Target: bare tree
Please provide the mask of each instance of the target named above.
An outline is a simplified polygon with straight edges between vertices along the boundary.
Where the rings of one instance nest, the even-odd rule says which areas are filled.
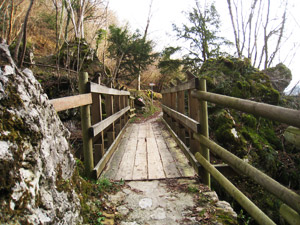
[[[148,34],[148,30],[150,25],[152,14],[152,10],[153,0],[150,1],[150,2],[148,14],[147,21],[144,33],[143,39],[146,40],[147,34]],[[141,80],[141,73],[139,72],[137,80],[137,88],[138,92],[140,90]]]
[[[281,18],[271,16],[271,1],[253,0],[249,3],[250,10],[246,14],[243,0],[227,0],[228,8],[235,39],[235,45],[237,54],[240,58],[244,56],[252,59],[253,66],[261,67],[262,65],[264,69],[270,67],[276,56],[282,46],[284,36],[285,26],[287,18],[287,1],[285,0],[283,4],[282,14]],[[263,32],[263,36],[258,35]]]
[[[34,3],[34,0],[31,0],[30,4],[28,9],[24,20],[23,31],[23,47],[21,57],[20,63],[19,64],[21,68],[23,65],[24,60],[25,56],[27,41],[27,26],[29,17],[32,7]]]
[[[18,40],[17,38],[16,46],[14,50],[14,57],[13,57],[16,62],[18,62],[19,61],[19,66],[22,66],[23,64],[24,59],[26,50],[27,34],[27,25],[30,13],[31,10],[34,2],[34,0],[31,0],[25,16],[23,24],[21,29],[18,35]],[[19,52],[22,40],[23,40],[23,44],[22,53],[21,52],[20,62],[19,59]]]
[[[21,6],[21,11],[19,6],[25,1],[23,0],[4,0],[0,1],[0,14],[2,18],[1,23],[1,29],[2,33],[1,37],[5,39],[9,45],[15,38],[19,32],[21,30],[17,27],[20,27],[21,22],[19,18],[24,15],[23,14],[24,9],[23,11]]]

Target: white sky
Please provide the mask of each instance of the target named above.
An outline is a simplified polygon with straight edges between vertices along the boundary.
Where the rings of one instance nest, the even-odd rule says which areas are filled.
[[[180,45],[175,36],[175,33],[172,28],[172,24],[179,26],[187,21],[186,17],[182,12],[190,11],[195,5],[195,0],[153,0],[151,21],[149,29],[149,39],[153,40],[156,44],[155,50],[160,51],[167,46],[176,46]],[[150,2],[150,0],[109,0],[109,8],[116,13],[116,14],[122,26],[128,23],[132,31],[138,29],[142,32],[144,32],[147,20]],[[286,29],[286,35],[292,34],[282,49],[280,53],[280,59],[274,62],[274,67],[280,60],[283,61],[291,50],[291,49],[300,51],[300,18],[299,14],[300,10],[300,0],[289,0],[288,19]],[[215,0],[215,5],[221,17],[222,28],[220,35],[230,39],[233,43],[233,33],[231,25],[231,22],[228,11],[227,0]],[[291,62],[292,54],[284,63],[292,70],[293,78],[293,83],[300,80],[300,53],[297,53]],[[276,4],[282,0],[271,0],[271,11],[275,13],[276,7]],[[296,42],[297,47],[293,46]]]

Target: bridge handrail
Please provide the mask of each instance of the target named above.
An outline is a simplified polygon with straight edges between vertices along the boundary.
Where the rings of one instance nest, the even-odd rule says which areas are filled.
[[[134,116],[134,98],[131,96],[129,91],[119,90],[111,88],[92,82],[88,82],[88,73],[79,73],[79,95],[65,97],[49,100],[57,112],[79,107],[81,108],[81,122],[82,128],[83,150],[86,175],[92,177],[97,178],[102,171],[116,147],[124,130],[130,118]],[[101,101],[103,95],[105,96],[106,114],[106,118],[103,120],[103,113]],[[104,140],[104,132],[107,133],[108,138],[107,145]]]
[[[300,111],[292,109],[281,107],[263,103],[232,97],[227,96],[208,92],[198,91],[194,90],[192,93],[192,96],[200,100],[208,101],[208,102],[227,107],[248,113],[258,116],[264,117],[273,120],[291,125],[300,128]]]
[[[224,176],[209,162],[209,155],[203,153],[203,146],[211,150],[237,171],[247,175],[261,185],[289,206],[283,205],[291,210],[281,210],[281,212],[294,210],[300,214],[300,196],[271,178],[267,175],[240,159],[228,151],[209,139],[208,135],[203,132],[203,127],[208,121],[207,117],[199,115],[199,111],[203,114],[207,114],[207,101],[213,103],[245,112],[264,117],[298,127],[300,127],[300,112],[296,110],[288,109],[282,107],[240,99],[222,95],[206,92],[206,81],[201,79],[198,83],[201,85],[190,86],[192,89],[185,89],[173,87],[166,90],[168,91],[162,91],[163,95],[163,102],[164,120],[182,140],[180,141],[185,143],[185,137],[182,139],[182,128],[185,127],[190,134],[190,148],[198,162],[203,166],[206,171],[204,175],[209,172],[213,176],[219,181],[224,182],[224,184],[220,183],[249,213],[259,224],[274,224],[274,222],[269,218],[259,209],[243,194]],[[198,132],[186,123],[187,117],[191,116],[191,112],[197,110],[198,114],[194,114],[194,118],[199,122],[200,128],[200,132]],[[177,98],[184,96],[177,90],[184,91],[188,91],[188,112],[178,112],[183,100]],[[193,148],[192,141],[193,137],[202,147]],[[192,98],[199,100],[199,104],[191,103]],[[210,179],[204,179],[204,183],[210,186]],[[180,84],[180,86],[188,86],[185,84]],[[180,119],[184,115],[184,120]],[[283,217],[287,217],[284,213]],[[194,83],[190,81],[188,83]]]
[[[88,105],[92,104],[92,96],[89,92],[88,94],[83,94],[72,96],[64,97],[55,99],[51,99],[50,102],[53,106],[54,108],[57,112],[64,111],[70,109],[76,108],[81,106]]]

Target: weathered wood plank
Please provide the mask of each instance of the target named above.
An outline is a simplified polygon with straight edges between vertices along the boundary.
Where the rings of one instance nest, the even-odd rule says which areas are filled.
[[[120,164],[119,169],[116,175],[116,180],[122,180],[120,179],[127,180],[132,180],[135,157],[137,149],[137,143],[138,139],[136,138],[130,138],[128,139],[127,139],[126,143],[124,143],[126,147],[126,151],[124,153],[122,160]]]
[[[105,94],[112,95],[130,95],[130,92],[128,91],[119,90],[111,88],[91,82],[89,82],[88,85],[90,92],[95,93]]]
[[[148,178],[147,173],[147,166],[146,143],[145,138],[139,138],[138,141],[137,145],[137,149],[135,158],[135,162],[134,167],[132,179],[135,180],[143,179],[147,179]]]
[[[116,176],[119,169],[119,166],[123,157],[126,147],[126,142],[127,140],[123,138],[121,138],[120,142],[117,148],[117,149],[107,164],[107,168],[103,172],[101,175],[101,177],[102,177],[114,180],[116,179]]]
[[[108,164],[107,162],[107,169],[103,173],[101,176],[114,180],[115,180],[124,154],[126,150],[128,141],[128,136],[131,132],[132,128],[132,126],[128,126],[126,129],[118,146],[118,148],[113,155],[110,160]]]
[[[119,111],[111,116],[100,122],[92,126],[91,126],[90,130],[90,134],[93,138],[95,136],[105,129],[110,125],[117,120],[131,108],[129,106]]]
[[[128,118],[134,118],[132,117],[136,116],[136,114],[132,114],[128,116],[130,117]]]
[[[199,168],[201,167],[194,156],[190,151],[178,137],[164,119],[163,121],[166,126],[170,133],[169,133],[162,132],[164,138],[171,153],[174,154],[178,154],[178,159],[176,156],[176,161],[179,169],[183,177],[184,176],[191,176],[194,172],[189,169],[185,164],[187,164],[187,160],[190,162],[195,172],[199,174]],[[176,147],[177,143],[181,149],[179,153]],[[182,151],[185,156],[186,157],[182,157]],[[173,138],[170,137],[170,134],[171,134]],[[175,142],[174,144],[174,140],[175,138]]]
[[[144,140],[147,136],[147,125],[145,124],[141,124],[139,128],[138,137],[139,138],[144,138]]]
[[[181,176],[179,171],[177,167],[176,166],[176,162],[173,157],[169,150],[165,141],[162,136],[161,132],[161,128],[157,127],[158,126],[153,126],[153,128],[157,145],[159,150],[163,166],[164,171],[167,178],[176,178]]]
[[[55,99],[50,100],[50,102],[54,107],[54,108],[57,112],[82,106],[92,104],[92,98],[91,93],[86,93],[88,94],[81,94],[79,95],[66,97]]]
[[[164,105],[162,105],[163,111],[165,112],[175,119],[176,119],[181,122],[184,126],[190,129],[196,133],[198,133],[200,130],[200,123],[189,117],[172,109]]]
[[[146,128],[146,137],[149,138],[154,138],[154,133],[152,128],[152,124],[150,123],[146,123],[147,127]]]
[[[195,78],[191,80],[177,86],[175,86],[161,91],[163,92],[160,93],[164,94],[169,93],[173,93],[175,92],[189,90],[194,89],[198,89],[199,85],[199,81],[198,78]]]
[[[131,138],[137,138],[138,137],[139,129],[139,125],[137,124],[132,124],[131,126],[133,127],[131,132],[129,136]]]
[[[166,177],[164,172],[162,163],[155,138],[146,138],[147,146],[147,150],[148,168],[148,179],[163,179]]]
[[[93,172],[93,176],[96,180],[98,178],[105,167],[107,163],[110,159],[112,155],[115,151],[118,145],[119,144],[123,134],[125,131],[128,124],[128,122],[123,129],[106,152],[105,154],[95,167],[94,166]]]

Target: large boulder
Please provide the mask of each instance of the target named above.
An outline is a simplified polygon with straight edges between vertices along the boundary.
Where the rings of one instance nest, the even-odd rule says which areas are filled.
[[[229,96],[252,100],[265,103],[277,105],[279,102],[280,97],[280,93],[273,88],[269,77],[262,71],[260,71],[252,66],[250,59],[241,59],[229,57],[228,58],[222,57],[214,59],[208,59],[201,67],[199,76],[207,80],[207,85],[208,91]]]
[[[0,40],[0,153],[0,224],[81,224],[81,219],[80,212],[81,208],[79,199],[74,189],[69,187],[68,182],[72,179],[75,166],[75,161],[69,147],[68,141],[69,133],[63,125],[53,107],[49,102],[39,83],[35,78],[30,70],[26,69],[21,72],[12,60],[7,46],[3,40]]]
[[[280,92],[283,93],[283,92],[290,83],[292,79],[292,75],[290,70],[284,65],[284,64],[280,63],[276,65],[276,67],[269,68],[263,71],[270,77],[270,79],[271,83],[274,88]]]

